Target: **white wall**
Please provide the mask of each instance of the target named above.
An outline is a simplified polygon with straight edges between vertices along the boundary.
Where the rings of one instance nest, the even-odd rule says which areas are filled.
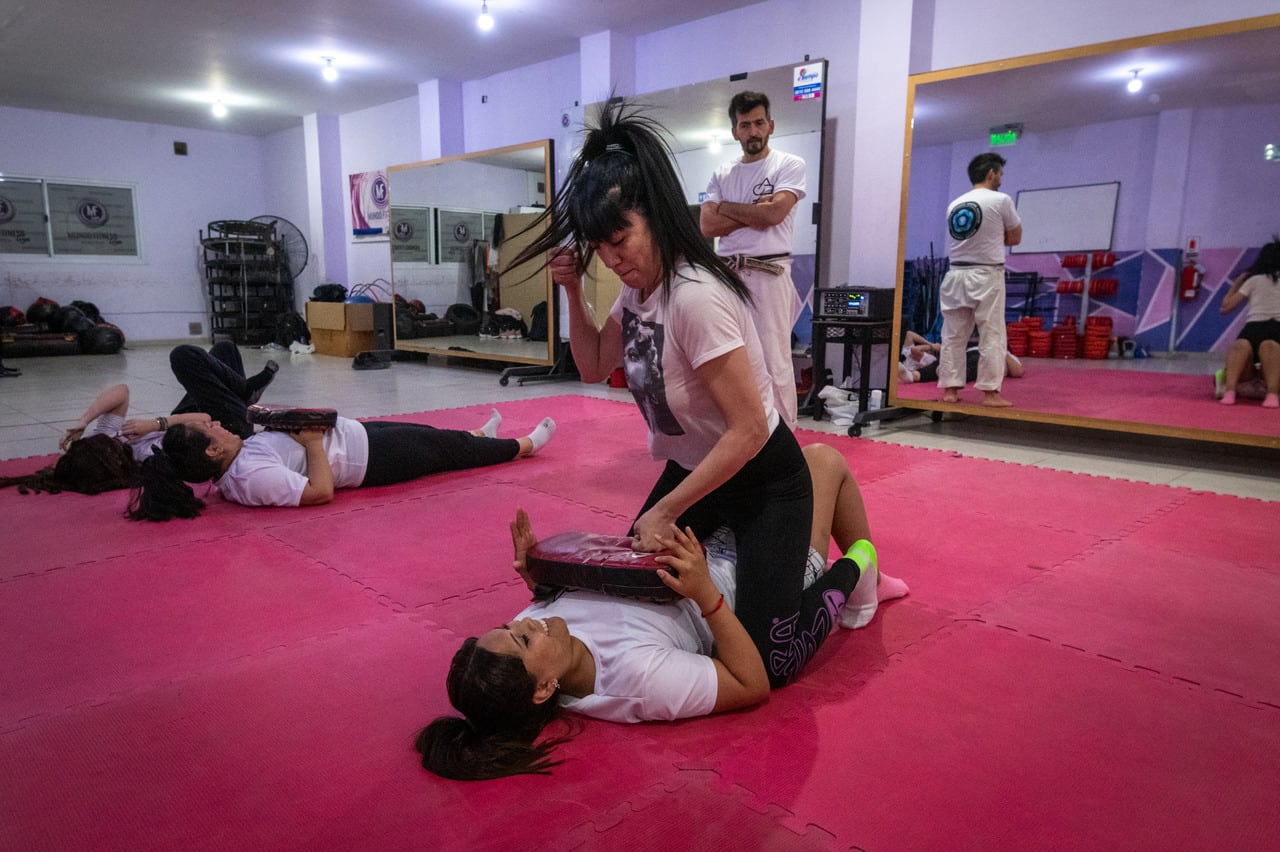
[[[556,139],[561,132],[560,117],[563,110],[579,98],[578,56],[572,55],[466,83],[462,85],[466,151],[471,152],[496,148],[544,139]]]
[[[23,258],[0,254],[0,304],[11,304],[23,311],[40,295],[64,304],[79,299],[97,304],[105,319],[119,326],[130,340],[189,338],[188,323],[199,323],[206,340],[209,329],[200,259],[199,233],[213,220],[247,219],[267,212],[264,141],[257,137],[0,107],[0,169],[14,175],[133,184],[142,256],[131,260]],[[187,141],[188,156],[175,156],[173,142]]]
[[[320,247],[320,235],[311,233],[309,211],[308,184],[305,159],[299,156],[304,147],[303,128],[297,127],[266,136],[263,141],[265,214],[282,217],[298,227],[308,244],[310,256],[305,267],[295,281],[295,301],[300,312],[303,304],[320,281],[318,271],[320,264],[314,255]]]
[[[346,195],[348,174],[383,169],[390,165],[417,161],[420,148],[420,122],[417,97],[412,97],[342,116],[340,122],[342,175],[327,175],[327,179],[340,181]],[[391,272],[389,243],[386,238],[357,238],[352,235],[351,207],[348,203],[343,205],[344,237],[350,241],[347,250],[347,278],[344,282],[331,273],[330,278],[351,287],[381,279],[390,281]]]

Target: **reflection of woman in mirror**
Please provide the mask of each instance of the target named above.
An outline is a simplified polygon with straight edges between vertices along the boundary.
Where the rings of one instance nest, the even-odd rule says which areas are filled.
[[[937,381],[938,359],[942,346],[915,332],[908,330],[904,334],[898,369],[899,382],[906,384],[925,382],[933,383]],[[971,339],[966,351],[966,382],[976,381],[980,358],[979,342]],[[1006,349],[1005,358],[1005,377],[1020,378],[1026,373],[1022,361]]]
[[[740,599],[742,575],[734,569],[742,551],[726,527],[702,543],[675,527],[666,534],[670,554],[658,558],[673,570],[658,574],[682,599],[659,604],[577,589],[535,601],[503,626],[466,640],[454,655],[446,681],[450,701],[462,716],[440,716],[420,733],[417,744],[426,769],[448,778],[473,780],[547,771],[557,763],[551,752],[568,736],[540,738],[543,729],[565,709],[590,717],[625,723],[695,717],[755,705],[769,696],[769,685],[762,659],[735,611],[735,591]],[[806,561],[787,566],[785,575],[798,586],[835,573],[854,602],[841,622],[852,630],[869,624],[880,602],[909,593],[905,582],[879,573],[860,491],[844,457],[829,445],[813,444],[803,451],[812,475],[814,498]],[[514,567],[533,591],[524,560],[536,541],[528,516],[520,510],[511,526],[515,554]],[[846,556],[826,567],[832,539]]]
[[[600,382],[624,362],[624,353],[650,350],[661,366],[663,399],[654,404],[668,411],[677,431],[651,421],[649,451],[667,464],[632,525],[633,548],[657,552],[669,538],[672,525],[691,528],[700,540],[724,524],[733,531],[739,546],[737,614],[765,662],[772,686],[785,684],[801,670],[836,621],[847,594],[834,579],[823,579],[806,591],[788,572],[806,557],[813,499],[812,485],[800,447],[778,412],[760,341],[749,313],[751,296],[739,277],[711,250],[689,213],[663,127],[620,98],[603,105],[596,128],[589,128],[564,185],[541,222],[547,230],[512,262],[517,264],[547,255],[554,280],[568,293],[571,354],[584,382]],[[597,328],[581,279],[594,255],[625,284],[603,326]],[[653,388],[628,384],[637,399],[646,398]],[[631,383],[652,371],[625,370]]]
[[[1253,265],[1233,281],[1221,304],[1221,313],[1231,313],[1247,300],[1249,305],[1246,321],[1237,340],[1228,348],[1222,381],[1222,404],[1232,405],[1236,402],[1238,385],[1261,378],[1265,384],[1265,396],[1261,406],[1268,408],[1280,408],[1280,235],[1262,247]]]

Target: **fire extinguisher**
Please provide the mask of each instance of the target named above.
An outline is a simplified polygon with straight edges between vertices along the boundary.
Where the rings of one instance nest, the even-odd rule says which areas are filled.
[[[1180,295],[1182,300],[1190,301],[1195,299],[1204,273],[1204,268],[1198,265],[1194,256],[1188,256],[1181,271],[1180,284]]]

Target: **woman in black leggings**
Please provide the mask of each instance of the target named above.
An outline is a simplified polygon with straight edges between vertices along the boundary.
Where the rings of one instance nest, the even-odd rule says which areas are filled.
[[[128,513],[133,519],[160,521],[197,516],[204,505],[187,483],[214,482],[225,499],[248,506],[307,506],[331,502],[336,489],[394,484],[441,472],[492,465],[533,454],[549,440],[555,429],[554,421],[547,417],[528,435],[514,440],[495,437],[502,417],[494,410],[485,426],[469,431],[438,429],[429,425],[386,421],[366,423],[338,416],[334,427],[293,432],[262,431],[243,437],[217,421],[169,426],[159,448],[142,463],[142,484],[133,491]]]

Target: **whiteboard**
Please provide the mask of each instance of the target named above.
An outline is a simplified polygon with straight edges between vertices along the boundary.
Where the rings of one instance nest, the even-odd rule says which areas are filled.
[[[1016,254],[1082,252],[1111,249],[1120,182],[1097,184],[1018,191],[1015,203],[1023,227],[1022,242],[1010,250]]]

